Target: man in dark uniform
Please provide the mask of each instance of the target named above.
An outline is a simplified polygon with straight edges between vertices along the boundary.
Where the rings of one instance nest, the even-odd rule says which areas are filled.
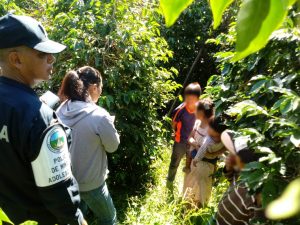
[[[0,206],[14,223],[18,224],[26,220],[33,220],[42,225],[65,224],[86,224],[79,207],[80,200],[77,182],[72,175],[66,134],[64,128],[57,120],[53,110],[39,100],[32,87],[38,80],[48,80],[55,61],[53,54],[63,51],[65,46],[48,39],[46,32],[42,25],[31,17],[8,14],[0,19],[0,66],[2,71],[0,79]]]

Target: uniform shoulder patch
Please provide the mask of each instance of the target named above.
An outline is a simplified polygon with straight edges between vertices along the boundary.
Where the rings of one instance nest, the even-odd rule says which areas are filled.
[[[45,187],[53,185],[69,178],[72,176],[71,169],[71,162],[67,142],[67,138],[64,130],[60,125],[56,125],[51,128],[47,132],[42,143],[40,151],[38,157],[31,163],[36,184],[39,187]]]
[[[47,145],[48,149],[55,153],[59,153],[62,149],[64,146],[65,141],[66,143],[66,136],[63,130],[58,128],[50,131],[49,135],[47,137]]]

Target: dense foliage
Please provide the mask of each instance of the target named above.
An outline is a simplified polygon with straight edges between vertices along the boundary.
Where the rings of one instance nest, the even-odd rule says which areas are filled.
[[[100,104],[110,112],[116,115],[116,125],[121,135],[121,146],[116,154],[110,157],[110,167],[113,178],[111,181],[119,185],[134,184],[140,184],[149,176],[149,166],[151,162],[157,155],[162,139],[163,132],[162,127],[163,120],[157,116],[157,111],[172,98],[172,92],[179,86],[174,82],[170,80],[175,73],[160,67],[161,63],[166,62],[172,54],[165,40],[161,38],[159,32],[158,15],[155,9],[156,5],[147,1],[79,1],[75,0],[47,1],[23,1],[12,3],[11,1],[1,0],[0,11],[2,15],[7,11],[15,10],[19,13],[29,14],[40,20],[46,25],[50,37],[62,42],[68,46],[67,50],[57,56],[57,61],[55,65],[55,74],[51,82],[43,84],[42,90],[49,89],[57,91],[61,80],[67,70],[74,69],[84,65],[93,66],[101,70],[105,80],[104,91]]]
[[[295,5],[286,18],[289,8],[296,0],[247,0],[239,1],[227,0],[219,1],[187,0],[161,1],[161,10],[166,16],[167,25],[176,24],[169,28],[162,26],[162,20],[156,2],[139,0],[117,1],[78,0],[22,1],[0,0],[0,16],[13,9],[20,14],[32,15],[44,23],[51,37],[62,42],[68,46],[67,50],[57,56],[56,69],[53,79],[49,82],[44,83],[37,89],[41,92],[50,89],[56,92],[66,71],[88,64],[97,68],[102,72],[105,81],[104,92],[99,104],[115,115],[117,127],[121,134],[121,146],[118,154],[110,155],[111,182],[118,186],[136,187],[144,184],[151,172],[153,161],[156,168],[154,182],[147,187],[149,192],[144,199],[133,199],[127,213],[126,224],[183,224],[199,224],[208,220],[215,211],[217,202],[226,186],[226,182],[220,181],[214,189],[214,199],[209,207],[199,211],[182,212],[182,206],[176,202],[166,203],[164,185],[168,156],[163,139],[166,129],[159,114],[173,97],[173,93],[179,86],[175,81],[182,83],[189,68],[201,49],[204,50],[189,81],[200,81],[202,86],[208,80],[205,95],[215,99],[218,114],[228,115],[227,124],[239,134],[248,136],[251,147],[264,155],[259,162],[249,164],[240,179],[247,183],[252,192],[261,192],[263,207],[265,207],[282,193],[286,186],[299,175],[300,167],[300,114],[300,46],[300,33],[296,23],[299,13]],[[265,224],[300,224],[299,219],[293,218],[280,222],[264,221]],[[189,4],[190,6],[175,23],[176,18]],[[292,185],[300,193],[297,181]],[[295,194],[293,201],[299,203]],[[280,25],[280,29],[273,32]]]
[[[200,56],[191,75],[188,79],[188,82],[193,82],[197,81],[204,87],[210,75],[216,73],[216,67],[215,62],[211,53],[214,47],[214,46],[205,44],[206,40],[213,37],[215,32],[211,31],[212,16],[207,1],[197,0],[183,13],[172,27],[166,28],[163,24],[161,27],[161,33],[168,43],[170,48],[173,52],[173,57],[168,61],[170,62],[164,64],[165,67],[173,67],[177,69],[179,74],[176,79],[178,83],[183,83],[193,63],[200,51],[201,51]]]
[[[187,84],[191,82],[199,82],[203,89],[211,75],[217,73],[217,63],[214,58],[214,52],[218,51],[219,46],[214,45],[206,42],[208,39],[213,38],[222,32],[226,32],[229,24],[235,19],[230,16],[237,12],[237,7],[235,5],[225,12],[223,16],[224,18],[221,25],[215,31],[212,27],[213,19],[210,7],[208,1],[199,0],[195,0],[180,16],[173,26],[167,28],[163,25],[164,21],[162,18],[160,21],[161,25],[161,34],[166,40],[170,48],[173,52],[173,56],[167,63],[163,63],[165,68],[175,67],[178,71],[178,76],[174,79],[182,85],[187,78]],[[190,74],[188,72],[192,69]],[[194,67],[191,66],[195,63]],[[182,91],[183,89],[178,90]]]
[[[225,49],[215,55],[220,64],[221,75],[215,75],[210,78],[208,86],[206,90],[207,94],[216,100],[217,108],[218,113],[226,112],[229,116],[235,119],[228,119],[231,128],[243,135],[249,135],[251,147],[264,154],[264,157],[258,162],[249,164],[246,171],[242,174],[241,179],[247,182],[252,191],[262,191],[262,202],[264,207],[280,194],[288,183],[298,175],[300,170],[299,133],[299,125],[300,121],[299,108],[299,84],[300,80],[299,73],[300,66],[299,61],[299,50],[298,48],[300,39],[293,28],[289,28],[278,31],[273,37],[272,41],[260,52],[247,58],[241,63],[229,63],[226,59],[228,56],[228,51],[232,51],[233,37],[231,33],[220,35],[216,40],[211,40]]]
[[[231,24],[227,33],[219,34],[217,38],[208,40],[207,43],[213,43],[221,48],[215,55],[221,75],[211,75],[205,93],[216,101],[217,109],[217,114],[227,114],[230,127],[240,135],[248,136],[250,147],[263,155],[259,162],[248,164],[240,179],[246,182],[252,192],[262,192],[262,203],[264,208],[273,200],[280,195],[289,182],[299,176],[300,148],[299,107],[300,103],[299,90],[300,75],[299,48],[300,38],[297,23],[297,8],[291,9],[290,14],[286,19],[289,7],[296,1],[266,1],[244,0],[241,5],[237,17],[237,21]],[[300,186],[295,191],[280,202],[287,206],[283,211],[281,207],[276,210],[268,210],[268,216],[272,218],[287,218],[287,215],[291,216],[300,210],[299,201]],[[215,29],[220,23],[220,19],[225,10],[233,1],[229,0],[223,1],[223,4],[217,4],[218,1],[211,0],[210,4],[214,17],[214,25]],[[283,221],[283,224],[300,223],[296,218],[289,221]],[[171,25],[169,18],[166,14],[166,25]],[[161,8],[165,7],[165,1],[161,1]],[[263,48],[268,41],[271,35],[271,40],[267,46]],[[247,56],[262,48],[260,52]],[[274,31],[281,25],[281,29]],[[271,221],[263,222],[273,224]]]

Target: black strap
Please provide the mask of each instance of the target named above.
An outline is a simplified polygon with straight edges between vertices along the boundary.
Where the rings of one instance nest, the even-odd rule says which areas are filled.
[[[214,165],[217,163],[218,159],[218,158],[211,159],[205,158],[203,158],[202,161],[210,163]]]

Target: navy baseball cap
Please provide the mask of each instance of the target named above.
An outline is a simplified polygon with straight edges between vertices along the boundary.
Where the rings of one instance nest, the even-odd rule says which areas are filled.
[[[33,49],[43,52],[48,53],[58,53],[64,50],[66,46],[56,42],[49,39],[45,30],[41,23],[31,17],[27,16],[19,16],[10,13],[0,18],[0,49],[7,48],[11,48],[21,46],[26,46]]]

